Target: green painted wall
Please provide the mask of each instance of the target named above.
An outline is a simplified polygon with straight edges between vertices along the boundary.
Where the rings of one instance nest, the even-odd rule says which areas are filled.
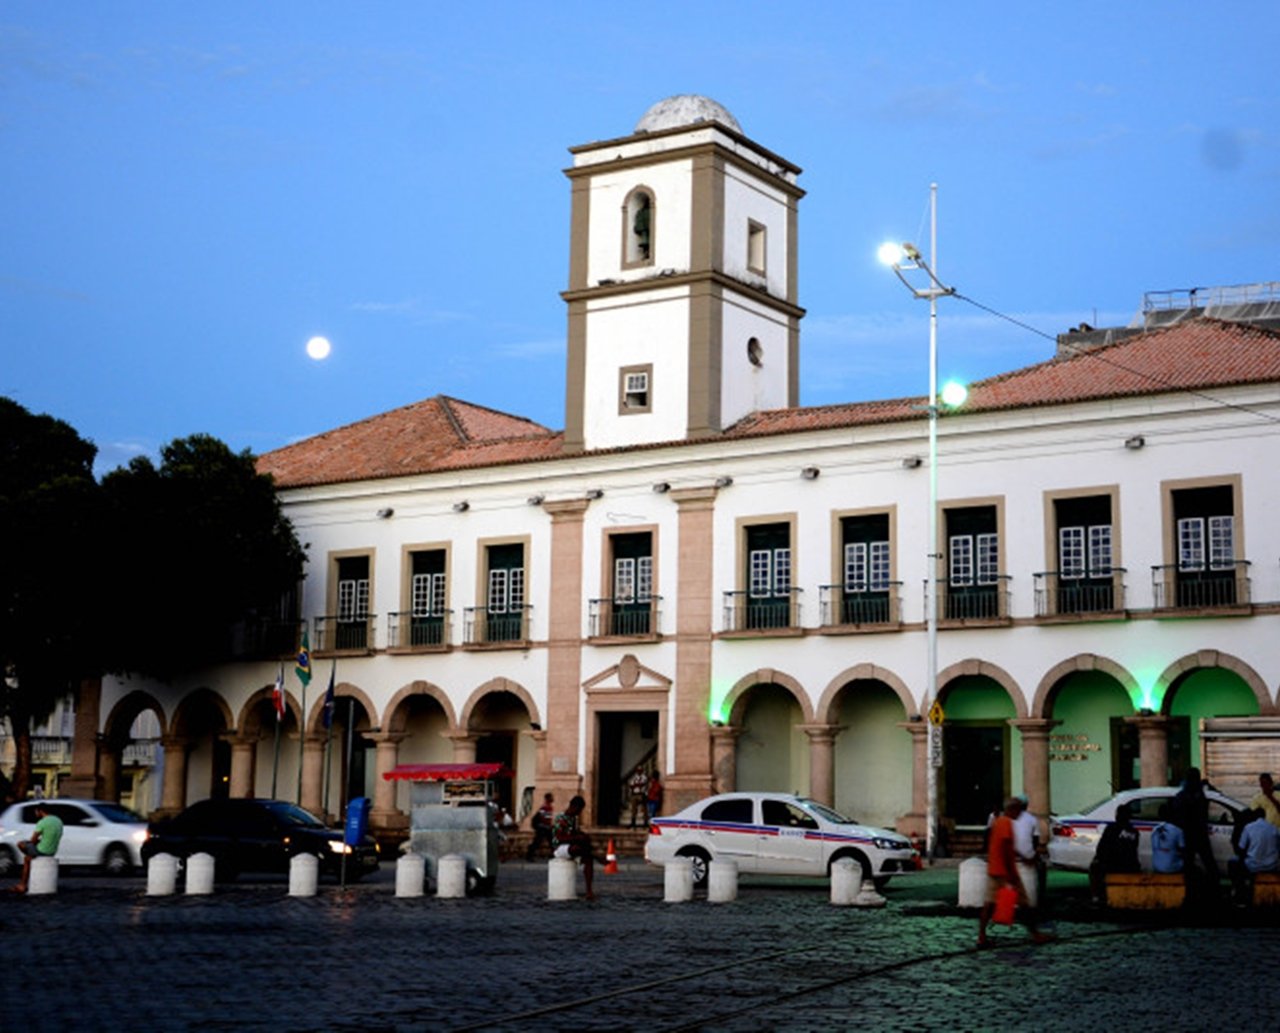
[[[1200,744],[1199,721],[1207,717],[1254,716],[1259,712],[1257,698],[1247,684],[1235,673],[1219,668],[1210,668],[1193,672],[1178,684],[1168,711],[1173,716],[1188,716],[1190,727],[1190,756],[1198,767],[1204,768]]]
[[[835,740],[835,808],[865,823],[892,828],[899,817],[910,811],[912,783],[911,737],[906,730],[896,726],[906,718],[905,709],[896,693],[882,682],[860,681],[847,686],[841,697],[836,722],[846,727]]]
[[[807,736],[796,727],[803,719],[799,705],[787,690],[775,685],[762,685],[751,688],[742,723],[743,731],[736,741],[737,788],[742,791],[792,792],[807,794],[809,786],[809,757]]]
[[[942,700],[946,721],[1003,721],[1016,717],[1016,709],[1006,690],[997,682],[987,676],[965,676],[954,680],[945,687]],[[1022,793],[1022,753],[1020,737],[1010,726],[1007,737],[1005,795]],[[945,768],[940,774],[945,778]]]
[[[1113,677],[1098,671],[1082,671],[1069,676],[1062,682],[1053,699],[1051,717],[1062,722],[1051,731],[1049,768],[1051,808],[1057,814],[1076,813],[1113,795],[1113,748],[1111,728],[1111,718],[1133,715],[1133,708],[1128,694]]]

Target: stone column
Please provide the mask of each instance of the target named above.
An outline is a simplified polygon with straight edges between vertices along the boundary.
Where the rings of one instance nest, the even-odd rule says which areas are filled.
[[[98,740],[97,757],[98,770],[96,784],[102,799],[118,801],[120,797],[119,777],[122,749],[117,749],[106,736],[99,736]],[[66,786],[66,779],[60,780],[60,790],[70,796],[71,792]]]
[[[375,781],[374,795],[370,816],[370,824],[378,828],[407,827],[408,818],[396,808],[396,797],[397,783],[383,777],[398,765],[399,744],[407,737],[407,733],[378,732],[366,733],[366,737],[375,743]],[[474,760],[475,741],[474,735],[471,739],[471,756]],[[455,739],[455,751],[458,744]]]
[[[441,733],[453,743],[453,763],[474,763],[476,758],[476,751],[479,733],[468,729],[458,729]]]
[[[1140,781],[1142,788],[1168,785],[1168,716],[1143,714],[1124,718],[1126,722],[1137,726],[1139,737]]]
[[[535,753],[535,767],[534,790],[532,807],[535,812],[542,802],[543,795],[548,791],[555,792],[548,780],[547,731],[539,729],[534,730],[526,730],[522,734],[532,739],[534,743]],[[513,800],[513,804],[518,811],[519,805],[519,800]]]
[[[229,795],[233,798],[252,798],[255,794],[256,755],[258,744],[258,737],[231,733],[224,737],[231,746],[231,764],[229,788]]]
[[[713,577],[714,533],[714,505],[718,489],[712,486],[672,490],[668,496],[678,507],[677,576],[675,608],[676,620],[676,674],[674,682],[675,703],[671,734],[674,738],[675,767],[666,780],[665,809],[670,814],[711,793],[717,778],[710,769],[715,746],[714,731],[708,727],[712,666],[712,647],[716,606]]]
[[[324,732],[311,731],[302,736],[302,769],[301,804],[302,808],[318,815],[322,813],[323,803],[323,769],[324,747],[326,736]]]
[[[1028,799],[1028,810],[1039,819],[1042,843],[1047,843],[1048,824],[1047,819],[1051,811],[1051,803],[1048,742],[1051,730],[1062,722],[1057,720],[1034,718],[1016,719],[1009,719],[1009,725],[1021,733],[1023,757],[1023,790]]]
[[[710,791],[716,794],[736,791],[736,740],[742,734],[743,728],[735,726],[714,726],[710,729],[712,758],[712,771],[713,783]]]
[[[549,605],[547,661],[547,701],[544,719],[548,770],[543,791],[553,791],[560,806],[580,789],[584,773],[578,770],[580,708],[583,704],[581,661],[583,634],[583,550],[585,513],[590,503],[584,499],[543,502],[543,509],[551,518],[550,567],[552,580],[547,593]],[[582,820],[589,826],[594,820],[592,793],[583,793],[589,804]]]
[[[185,737],[168,735],[161,738],[161,744],[164,751],[164,764],[161,807],[159,817],[171,816],[181,811],[186,805],[186,786],[187,752],[191,740]]]
[[[809,737],[810,765],[810,776],[809,797],[828,806],[834,806],[834,743],[837,735],[845,726],[824,724],[811,724],[798,726]]]
[[[898,722],[898,727],[903,729],[911,736],[912,762],[912,797],[911,812],[900,817],[896,825],[897,831],[909,836],[923,838],[927,836],[928,806],[927,766],[928,762],[928,720]]]
[[[75,719],[71,749],[70,775],[59,779],[59,790],[63,795],[84,798],[101,798],[104,794],[99,765],[99,732],[101,680],[96,678],[80,681],[75,703]],[[111,795],[106,799],[118,799],[118,795]]]

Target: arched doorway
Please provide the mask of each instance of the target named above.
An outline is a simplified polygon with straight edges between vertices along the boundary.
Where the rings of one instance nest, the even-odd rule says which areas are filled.
[[[530,713],[523,700],[513,692],[505,690],[487,692],[475,702],[470,712],[468,728],[475,736],[475,760],[480,763],[501,763],[515,773],[511,782],[498,782],[499,802],[513,817],[517,814],[518,794],[523,786],[533,786],[536,775],[536,758],[532,749],[522,749],[522,733],[531,729]]]
[[[912,800],[912,744],[909,736],[899,725],[907,716],[904,704],[893,688],[879,680],[852,680],[841,689],[832,713],[832,723],[843,728],[834,742],[834,802],[836,809],[865,823],[892,828],[900,816],[910,811]]]
[[[420,693],[403,697],[385,720],[388,731],[405,736],[398,742],[397,763],[406,764],[447,763],[453,761],[453,746],[446,736],[451,726],[450,718],[441,702],[431,695]],[[411,782],[400,780],[395,782],[395,807],[401,814],[409,815]]]
[[[231,746],[226,736],[231,726],[231,716],[222,698],[209,689],[200,689],[185,698],[178,706],[173,723],[174,748],[183,749],[185,757],[185,770],[182,782],[182,806],[207,798],[224,798],[229,795],[231,771]],[[166,765],[171,764],[171,757],[165,756]]]
[[[324,730],[325,738],[321,779],[322,792],[321,809],[332,816],[345,814],[345,804],[355,797],[374,798],[376,782],[375,759],[376,744],[368,737],[375,725],[363,696],[340,688],[336,691],[331,728]]]
[[[131,692],[119,701],[108,716],[104,729],[99,761],[104,799],[117,801],[144,816],[148,816],[162,805],[164,753],[160,746],[164,726],[162,710],[154,698],[144,692]]]
[[[778,683],[762,683],[751,686],[735,703],[732,723],[742,730],[735,743],[736,788],[740,791],[759,791],[809,793],[809,755],[806,737],[800,726],[804,720],[802,707],[792,692]]]
[[[1254,690],[1240,674],[1222,667],[1206,667],[1188,671],[1178,676],[1170,685],[1164,696],[1163,710],[1171,718],[1168,730],[1168,759],[1171,785],[1180,782],[1188,766],[1205,767],[1200,734],[1201,719],[1216,717],[1245,717],[1258,715],[1260,708],[1258,699]]]
[[[1124,719],[1134,713],[1130,695],[1116,677],[1102,670],[1080,670],[1063,677],[1053,688],[1049,701],[1049,716],[1059,722],[1049,734],[1048,751],[1050,797],[1053,811],[1059,813],[1078,812],[1119,791],[1140,786],[1140,760],[1137,727]]]
[[[1020,739],[1012,734],[1008,721],[1017,716],[1017,710],[1006,689],[991,676],[978,674],[957,676],[944,686],[938,695],[946,714],[943,730],[943,767],[940,779],[942,794],[940,813],[958,828],[983,828],[991,810],[1013,791],[1016,776],[1019,785],[1022,764]]]

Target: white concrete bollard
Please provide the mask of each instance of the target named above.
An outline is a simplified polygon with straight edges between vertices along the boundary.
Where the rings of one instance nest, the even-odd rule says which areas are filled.
[[[466,898],[467,864],[465,856],[454,854],[449,854],[438,858],[436,866],[437,898],[451,899]]]
[[[147,886],[146,895],[151,896],[172,895],[176,889],[178,861],[175,856],[165,853],[159,853],[150,858],[147,867]]]
[[[850,906],[854,904],[862,888],[862,866],[858,861],[847,857],[836,860],[831,866],[831,904],[839,906]]]
[[[576,882],[577,878],[577,864],[573,859],[552,857],[548,863],[548,881],[547,900],[552,901],[573,900],[577,898]]]
[[[738,891],[738,867],[736,862],[728,860],[716,860],[709,863],[708,888],[708,901],[712,903],[730,902],[736,899]]]
[[[691,859],[684,857],[676,857],[667,862],[664,867],[664,902],[686,902],[693,899],[694,880]]]
[[[964,860],[959,866],[958,906],[965,908],[981,908],[986,900],[987,871],[986,860],[975,857]]]
[[[27,889],[28,895],[39,895],[56,894],[58,878],[58,862],[55,856],[37,856],[32,860]]]
[[[423,897],[425,890],[425,856],[415,853],[406,853],[398,859],[396,868],[395,895],[399,898]]]
[[[309,854],[297,854],[290,860],[289,887],[289,897],[311,897],[316,895],[319,875],[319,860],[316,856]]]
[[[197,853],[187,858],[186,867],[186,895],[207,895],[213,892],[215,868],[215,860],[213,856],[207,853]]]

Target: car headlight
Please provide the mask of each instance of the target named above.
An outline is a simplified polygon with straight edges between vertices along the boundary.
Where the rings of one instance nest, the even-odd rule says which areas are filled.
[[[331,852],[339,854],[349,854],[353,851],[349,845],[342,841],[330,840],[328,846]]]
[[[133,841],[139,844],[144,843],[148,838],[148,829],[136,830],[132,835]]]
[[[910,845],[909,841],[882,837],[877,837],[872,840],[873,844],[878,848],[884,850],[892,850],[909,849]]]

